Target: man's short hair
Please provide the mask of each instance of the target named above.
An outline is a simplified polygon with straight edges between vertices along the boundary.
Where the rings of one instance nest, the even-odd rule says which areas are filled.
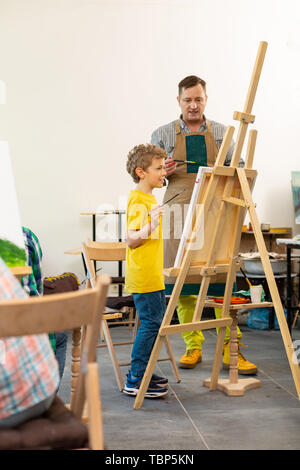
[[[201,84],[206,95],[206,83],[204,80],[197,76],[193,75],[186,77],[178,83],[178,93],[180,97],[183,88],[185,88],[185,89],[193,87],[199,84]]]
[[[136,168],[141,168],[145,171],[151,164],[153,159],[157,158],[159,159],[166,158],[167,154],[167,151],[157,146],[150,144],[141,144],[134,147],[128,154],[126,167],[128,172],[132,177],[135,183],[139,183],[140,179],[136,173]]]

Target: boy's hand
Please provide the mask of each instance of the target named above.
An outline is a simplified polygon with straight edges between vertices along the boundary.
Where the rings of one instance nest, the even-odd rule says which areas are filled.
[[[160,217],[164,214],[165,208],[165,207],[158,205],[151,209],[149,213],[151,222],[151,232],[156,229],[159,225],[160,221]]]
[[[166,157],[165,163],[166,177],[170,176],[171,175],[175,172],[177,164],[170,155],[167,159]]]

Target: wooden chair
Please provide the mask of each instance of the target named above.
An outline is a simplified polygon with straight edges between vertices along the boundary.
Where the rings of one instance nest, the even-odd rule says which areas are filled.
[[[115,346],[129,345],[133,344],[136,331],[136,326],[133,332],[132,339],[126,342],[113,343],[109,328],[109,320],[114,320],[123,317],[121,310],[125,307],[132,309],[134,305],[132,296],[121,297],[107,298],[106,301],[106,306],[111,309],[115,308],[121,311],[114,313],[104,313],[102,317],[101,330],[104,334],[105,344],[101,343],[97,344],[97,348],[107,347],[109,352],[119,390],[122,391],[124,387],[124,383],[120,368],[122,366],[130,365],[130,362],[120,363],[117,358],[115,350]],[[88,245],[82,242],[82,251],[86,266],[90,285],[94,287],[96,280],[96,275],[94,261],[115,261],[124,260],[126,256],[126,244],[123,242],[95,242],[88,239]],[[124,322],[114,322],[115,325]],[[128,321],[134,322],[132,319]]]
[[[293,321],[292,325],[292,329],[295,328],[296,323],[299,316],[300,307],[300,303],[298,303],[298,305],[299,309],[297,310],[296,310]]]
[[[94,261],[110,261],[125,260],[126,256],[126,242],[95,242],[88,239],[88,245],[82,242],[82,251],[85,261],[88,273],[90,283],[93,287],[96,277]],[[139,324],[138,316],[136,311],[135,315],[134,328],[131,341],[125,342],[113,343],[107,322],[112,314],[103,314],[101,324],[105,338],[106,344],[98,344],[97,348],[107,347],[112,362],[117,383],[120,391],[122,391],[124,387],[124,382],[122,376],[120,367],[125,366],[130,366],[130,362],[124,362],[122,363],[118,361],[114,346],[128,345],[133,344]],[[166,335],[165,342],[167,357],[157,359],[160,361],[170,361],[175,380],[179,383],[181,379],[174,356],[168,337]],[[132,308],[133,302],[132,296],[125,296],[116,298],[125,305],[127,300],[129,308]],[[106,303],[107,307],[111,307],[111,303]]]
[[[97,256],[102,259],[98,261],[116,261],[121,262],[126,260],[126,242],[98,242],[88,239],[88,247],[97,249]],[[128,320],[123,318],[119,321],[113,321],[114,325],[122,324],[123,325],[128,325],[131,330],[135,324],[134,314],[135,308],[132,295],[124,295],[126,296],[120,295],[112,297],[107,297],[106,305],[109,309],[116,310],[128,315]],[[111,276],[111,281],[112,285],[120,285],[124,286],[125,282],[124,276]],[[93,260],[94,267],[97,260]]]
[[[12,429],[0,429],[0,449],[67,449],[87,447],[91,449],[103,449],[103,438],[98,366],[96,362],[96,346],[97,338],[94,332],[99,330],[102,312],[105,307],[105,302],[110,282],[109,276],[103,275],[98,278],[94,288],[48,296],[12,300],[0,302],[0,337],[22,336],[74,329],[86,324],[86,333],[82,348],[82,363],[74,395],[69,410],[57,395],[48,411],[41,416]],[[86,399],[88,414],[88,425],[83,424],[81,419]]]

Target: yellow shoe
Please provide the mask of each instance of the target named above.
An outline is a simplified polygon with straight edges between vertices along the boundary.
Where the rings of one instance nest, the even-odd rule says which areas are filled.
[[[186,352],[181,358],[179,362],[179,367],[182,368],[193,368],[197,365],[195,364],[202,362],[202,351],[199,349],[196,349],[192,350],[187,350]]]
[[[254,364],[250,362],[244,357],[240,351],[240,343],[238,343],[238,373],[244,375],[253,375],[257,373],[257,366]],[[230,341],[224,345],[223,352],[223,369],[229,369],[230,367]]]

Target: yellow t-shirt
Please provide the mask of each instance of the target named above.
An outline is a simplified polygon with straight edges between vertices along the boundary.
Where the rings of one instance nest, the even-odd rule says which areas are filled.
[[[165,289],[163,271],[163,244],[161,219],[159,226],[154,230],[143,244],[133,249],[126,246],[126,260],[125,291],[132,293],[142,293],[153,292]],[[132,230],[139,230],[149,223],[150,219],[149,214],[150,210],[157,204],[156,198],[152,195],[150,195],[139,190],[131,190],[128,200],[126,216],[127,226],[127,231]]]

